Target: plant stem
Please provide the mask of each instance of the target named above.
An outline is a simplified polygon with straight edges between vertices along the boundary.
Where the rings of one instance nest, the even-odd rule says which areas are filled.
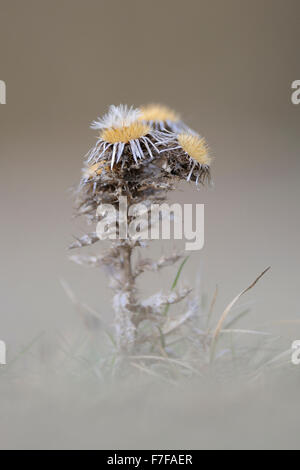
[[[114,297],[115,320],[116,340],[117,346],[120,352],[125,353],[132,352],[135,346],[136,332],[136,326],[133,320],[133,316],[135,312],[135,307],[136,303],[135,296],[135,281],[132,272],[132,267],[131,260],[133,248],[128,244],[119,246],[120,260],[121,261],[118,275],[119,279],[119,284]]]

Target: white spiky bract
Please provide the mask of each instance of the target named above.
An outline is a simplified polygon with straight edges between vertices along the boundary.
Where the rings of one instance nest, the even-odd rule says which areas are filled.
[[[120,106],[111,105],[108,112],[101,119],[99,116],[98,120],[93,121],[90,128],[97,129],[102,129],[127,127],[139,119],[140,114],[140,110],[126,105],[118,105]]]

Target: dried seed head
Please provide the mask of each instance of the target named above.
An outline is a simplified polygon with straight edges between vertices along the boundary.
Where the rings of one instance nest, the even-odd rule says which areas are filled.
[[[151,130],[149,126],[140,122],[135,122],[127,126],[116,128],[108,128],[102,131],[100,137],[104,141],[113,144],[121,142],[124,143],[128,143],[132,140],[140,139],[150,133]]]
[[[139,119],[157,129],[162,130],[169,130],[173,132],[180,132],[186,128],[185,124],[182,122],[179,114],[166,106],[159,104],[149,104],[140,108],[140,114]]]
[[[194,160],[201,165],[207,165],[209,166],[211,162],[211,157],[210,159],[208,152],[208,148],[205,139],[198,136],[194,134],[186,133],[182,133],[177,136],[178,143],[189,157],[190,157]]]
[[[159,151],[154,142],[158,139],[158,132],[152,129],[148,124],[139,121],[140,111],[126,106],[120,105],[119,107],[111,106],[108,113],[103,117],[92,123],[92,128],[97,129],[102,129],[95,147],[88,153],[88,163],[96,163],[103,159],[109,161],[112,169],[115,163],[119,163],[125,157],[127,162],[129,154],[134,164],[138,164],[140,160],[148,159],[153,160],[155,154],[159,156]]]
[[[183,179],[204,183],[206,180],[210,180],[210,168],[211,158],[209,157],[208,150],[205,140],[193,131],[189,130],[189,132],[182,132],[178,134],[166,133],[162,139],[156,144],[160,146],[160,152],[162,156],[160,163],[165,170],[172,176],[173,175]]]
[[[108,112],[104,117],[93,123],[92,127],[101,130],[95,146],[88,154],[79,188],[80,210],[88,215],[92,214],[100,200],[108,202],[117,198],[119,194],[129,194],[132,200],[142,200],[155,194],[158,198],[162,192],[173,188],[178,179],[203,183],[210,179],[210,159],[205,141],[197,134],[182,124],[177,113],[163,106],[153,105],[138,110],[123,105],[110,107]],[[164,126],[172,121],[174,125],[181,125],[180,131],[174,132]],[[155,131],[151,126],[150,120],[155,119],[167,119],[167,121],[155,121]],[[158,130],[160,124],[164,130]],[[149,121],[141,120],[147,117]]]
[[[176,122],[180,121],[180,116],[176,112],[169,108],[165,106],[158,104],[150,104],[140,108],[140,119],[144,121],[169,121]]]

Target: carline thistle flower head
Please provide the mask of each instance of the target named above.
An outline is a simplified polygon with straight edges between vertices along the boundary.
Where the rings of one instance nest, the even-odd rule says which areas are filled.
[[[161,143],[166,147],[160,150],[161,154],[166,154],[167,158],[165,159],[164,166],[170,170],[173,174],[185,179],[188,181],[194,180],[196,184],[210,180],[210,172],[211,158],[209,154],[209,150],[205,140],[192,130],[188,130],[177,134],[167,134],[164,140]]]
[[[210,179],[210,170],[211,160],[205,140],[183,123],[177,113],[161,105],[151,105],[136,109],[125,105],[115,106],[111,105],[107,114],[93,122],[91,128],[101,131],[96,144],[88,154],[86,165],[83,171],[83,183],[96,179],[99,180],[109,173],[116,170],[121,171],[126,168],[128,177],[128,171],[134,171],[143,167],[149,169],[154,166],[160,169],[159,177],[170,180],[181,179],[203,183]]]
[[[158,133],[148,125],[139,120],[140,110],[124,105],[117,106],[111,105],[107,114],[92,123],[91,127],[100,131],[100,135],[96,144],[89,154],[88,159],[88,163],[98,163],[102,158],[110,162],[111,169],[113,169],[114,165],[122,162],[122,157],[131,155],[135,164],[138,165],[139,161],[146,158],[155,159],[154,154],[159,155],[159,150],[154,142],[159,138]]]
[[[181,119],[179,114],[175,111],[168,107],[160,104],[150,104],[141,107],[139,119],[143,122],[148,124],[156,129],[163,131],[179,132],[188,129]]]

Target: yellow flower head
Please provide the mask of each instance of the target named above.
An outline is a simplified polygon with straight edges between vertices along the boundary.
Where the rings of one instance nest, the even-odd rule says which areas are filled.
[[[100,133],[100,138],[104,141],[114,144],[119,142],[126,143],[130,142],[131,140],[135,140],[145,136],[150,133],[150,127],[142,122],[135,122],[127,126],[117,128],[113,128],[113,127],[105,129]]]
[[[140,120],[140,110],[121,105],[119,106],[110,106],[108,113],[92,123],[92,128],[100,130],[100,135],[96,146],[90,151],[89,155],[88,162],[97,162],[103,158],[110,159],[111,170],[116,162],[118,163],[124,154],[131,154],[136,164],[147,156],[153,159],[153,150],[159,155],[159,151],[154,142],[157,132],[152,130],[150,125]]]
[[[209,166],[211,162],[211,159],[208,153],[208,148],[205,139],[193,134],[187,133],[182,133],[177,136],[178,143],[182,148],[188,155],[190,157],[194,160],[201,165]]]
[[[140,108],[140,114],[139,119],[144,122],[152,126],[156,129],[162,131],[170,131],[174,133],[182,132],[186,130],[186,125],[182,122],[179,114],[166,106],[159,104],[149,104]]]
[[[176,122],[180,121],[180,116],[176,112],[169,108],[163,105],[157,104],[150,104],[140,108],[141,113],[139,119],[145,121],[163,121],[168,122],[166,121]]]

